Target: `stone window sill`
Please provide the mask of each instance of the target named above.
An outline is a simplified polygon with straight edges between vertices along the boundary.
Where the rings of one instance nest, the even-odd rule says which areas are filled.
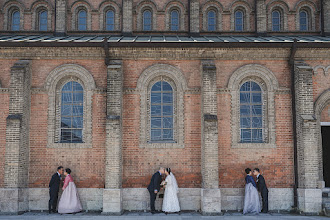
[[[270,143],[232,143],[232,148],[245,149],[252,149],[269,148],[276,148],[276,144]]]
[[[51,143],[53,144],[48,144],[47,148],[70,148],[68,149],[72,148],[76,149],[77,148],[92,148],[92,144],[90,143]]]

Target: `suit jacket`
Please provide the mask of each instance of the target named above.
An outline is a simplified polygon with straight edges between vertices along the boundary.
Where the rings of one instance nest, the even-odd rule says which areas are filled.
[[[260,174],[258,178],[257,176],[257,187],[258,191],[262,192],[260,193],[267,192],[268,192],[268,189],[266,185],[264,177],[261,175]]]
[[[147,189],[150,191],[148,192],[154,192],[152,191],[157,190],[159,193],[160,189],[160,185],[162,180],[161,174],[157,171],[152,177],[149,185]]]
[[[50,191],[55,193],[58,192],[59,192],[60,182],[60,178],[58,174],[59,173],[55,173],[55,175],[54,173],[50,181],[49,186]]]

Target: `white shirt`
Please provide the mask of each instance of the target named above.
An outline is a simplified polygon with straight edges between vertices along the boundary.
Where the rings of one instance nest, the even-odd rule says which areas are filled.
[[[58,171],[57,173],[59,176],[61,181],[61,175]]]
[[[257,176],[257,179],[260,175],[259,173]]]

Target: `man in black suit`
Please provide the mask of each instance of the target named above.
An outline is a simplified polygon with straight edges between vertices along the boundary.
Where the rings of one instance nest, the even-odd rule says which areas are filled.
[[[165,172],[165,169],[161,167],[152,177],[149,185],[147,189],[148,189],[150,196],[150,202],[151,212],[153,215],[156,211],[155,210],[155,202],[157,194],[160,190],[160,185],[162,181],[162,174],[166,173]]]
[[[52,177],[49,184],[49,192],[50,196],[49,205],[49,212],[50,214],[53,210],[54,214],[56,212],[58,196],[61,179],[61,175],[63,175],[64,170],[62,166],[57,167],[57,171]]]
[[[257,178],[257,188],[260,193],[261,193],[262,201],[262,207],[263,205],[261,212],[266,213],[268,212],[268,189],[266,185],[264,177],[260,174],[260,170],[257,168],[255,168],[253,172],[253,173]]]

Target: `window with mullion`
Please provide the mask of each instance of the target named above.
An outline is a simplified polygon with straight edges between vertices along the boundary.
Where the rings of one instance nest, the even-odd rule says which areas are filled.
[[[262,91],[259,85],[252,81],[248,81],[243,84],[240,89],[240,135],[241,143],[264,143],[263,136],[263,108],[262,95]]]
[[[86,31],[87,29],[87,12],[84,10],[80,10],[78,13],[78,30],[81,31]]]
[[[276,10],[272,12],[272,31],[280,31],[281,29],[281,15],[279,11]]]
[[[216,31],[216,14],[214,10],[210,10],[207,15],[208,21],[208,31]]]
[[[173,31],[179,31],[179,12],[176,10],[172,10],[171,13],[170,26],[170,30]]]
[[[151,31],[152,29],[152,14],[150,10],[145,10],[143,13],[143,30],[146,31]]]
[[[114,11],[112,10],[108,10],[106,13],[106,30],[109,31],[113,31],[115,26],[115,22]]]
[[[47,31],[48,16],[47,13],[48,15],[47,11],[43,11],[39,12],[39,31]]]
[[[83,133],[83,101],[84,95],[82,86],[78,82],[72,81],[65,84],[62,89],[61,94],[61,126],[60,143],[82,143]]]
[[[308,15],[306,11],[300,11],[299,15],[300,27],[300,31],[307,31],[308,29]]]
[[[173,129],[174,121],[173,91],[172,86],[168,82],[164,81],[159,81],[153,85],[151,89],[151,95],[150,116],[151,136],[150,140],[153,142],[174,142],[174,133]]]
[[[11,19],[11,30],[14,31],[19,31],[20,29],[20,12],[17,10],[16,10],[12,12]]]
[[[243,31],[244,23],[244,15],[242,11],[241,10],[237,10],[235,13],[235,31]]]

